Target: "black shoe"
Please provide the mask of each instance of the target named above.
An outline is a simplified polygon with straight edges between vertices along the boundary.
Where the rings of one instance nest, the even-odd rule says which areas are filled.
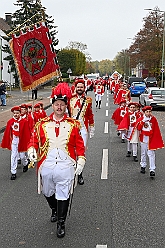
[[[13,180],[17,179],[16,178],[16,174],[12,174],[10,179]]]
[[[139,171],[143,174],[145,174],[145,167],[141,167],[141,171]]]
[[[150,171],[150,177],[155,177],[155,172],[154,171]]]
[[[23,172],[27,172],[28,170],[28,163],[27,165],[23,167]]]
[[[131,151],[128,151],[126,157],[130,157],[131,155]]]
[[[122,138],[121,143],[125,143],[125,139],[123,139]]]
[[[82,172],[79,176],[78,174],[78,183],[79,185],[83,185],[84,184],[84,180],[82,174]]]
[[[52,209],[51,222],[56,222],[57,220],[57,213],[55,209]]]
[[[138,160],[137,156],[133,156],[134,162],[138,162]]]
[[[17,163],[18,161],[18,164],[21,164],[21,159],[18,159]]]
[[[117,132],[117,136],[120,136],[120,132]]]
[[[59,220],[57,223],[57,237],[59,238],[63,238],[65,235],[65,221],[63,220]]]

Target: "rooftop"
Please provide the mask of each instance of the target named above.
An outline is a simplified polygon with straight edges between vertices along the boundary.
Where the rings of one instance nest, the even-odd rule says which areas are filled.
[[[4,19],[0,17],[0,30],[5,31],[10,30],[10,27]]]

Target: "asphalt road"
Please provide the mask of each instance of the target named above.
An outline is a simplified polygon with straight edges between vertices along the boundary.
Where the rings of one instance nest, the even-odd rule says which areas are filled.
[[[62,239],[56,238],[56,224],[50,222],[50,210],[43,196],[37,194],[37,181],[35,169],[31,169],[26,173],[22,173],[22,169],[19,165],[16,181],[10,181],[10,152],[6,150],[0,149],[0,184],[1,188],[0,195],[0,213],[1,217],[0,248],[15,248],[19,247],[30,248],[51,248],[49,247],[68,248],[127,248],[165,248],[165,182],[164,178],[165,172],[165,154],[164,149],[158,150],[156,154],[157,169],[155,179],[151,180],[149,177],[149,171],[144,175],[140,173],[140,164],[133,162],[132,158],[126,158],[127,148],[116,134],[116,128],[111,120],[111,116],[116,106],[113,105],[112,95],[106,92],[104,96],[101,109],[96,109],[93,101],[93,108],[95,115],[96,128],[95,135],[88,143],[87,160],[84,172],[85,185],[76,187],[74,195],[71,213],[66,222],[66,236]],[[164,141],[165,139],[165,112],[161,111],[154,111],[154,115],[158,118]],[[103,164],[105,164],[108,160],[108,170],[107,179],[101,179]],[[105,122],[108,122],[108,128],[105,132]],[[103,159],[104,151],[108,152],[107,156]],[[49,115],[52,109],[47,109]],[[93,91],[90,95],[94,97]]]

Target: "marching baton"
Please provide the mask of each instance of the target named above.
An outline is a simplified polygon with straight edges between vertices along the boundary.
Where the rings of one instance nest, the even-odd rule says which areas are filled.
[[[70,216],[71,209],[73,197],[74,190],[76,181],[76,173],[74,176],[73,186],[73,190],[70,198],[69,207],[69,214],[68,215]]]

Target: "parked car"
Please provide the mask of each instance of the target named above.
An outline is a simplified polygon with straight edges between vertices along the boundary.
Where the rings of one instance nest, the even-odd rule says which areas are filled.
[[[145,91],[146,87],[146,84],[143,82],[133,82],[130,87],[129,89],[131,94],[131,96],[140,96],[140,94],[141,94]]]
[[[130,87],[133,82],[143,82],[144,81],[142,77],[129,77],[128,79],[127,86]]]
[[[152,106],[153,108],[164,107],[165,107],[165,88],[151,87],[147,88],[146,89],[139,97],[139,103],[143,106]]]
[[[157,87],[157,81],[155,77],[148,77],[144,79],[144,83],[145,82],[147,87]]]

